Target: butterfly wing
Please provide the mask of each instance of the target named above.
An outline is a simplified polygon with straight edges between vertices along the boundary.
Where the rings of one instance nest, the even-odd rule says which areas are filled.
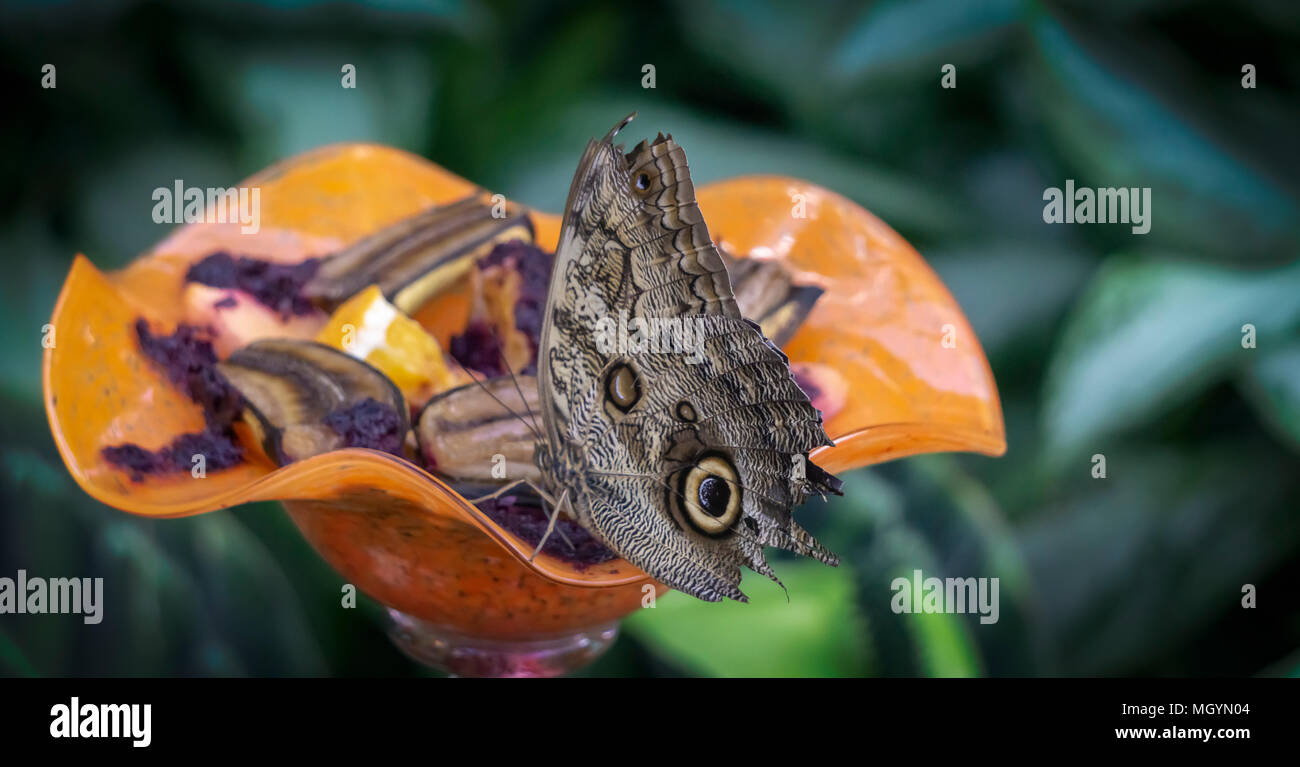
[[[741,564],[777,580],[763,554],[764,546],[778,546],[835,565],[836,559],[792,519],[791,510],[813,493],[839,493],[840,482],[807,459],[809,450],[829,443],[818,412],[790,375],[787,358],[740,314],[722,258],[714,246],[697,205],[684,152],[669,136],[642,143],[626,155],[612,141],[625,122],[589,145],[570,189],[540,343],[541,415],[548,444],[537,449],[539,465],[557,493],[567,491],[577,518],[623,557],[667,585],[706,600],[746,599],[739,588]]]

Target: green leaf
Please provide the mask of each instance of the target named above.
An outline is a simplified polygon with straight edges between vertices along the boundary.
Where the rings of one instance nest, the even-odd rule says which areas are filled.
[[[207,142],[192,140],[163,141],[157,140],[117,155],[93,172],[88,173],[79,213],[83,237],[77,241],[77,249],[87,254],[98,268],[106,271],[123,267],[173,232],[183,222],[154,222],[153,211],[157,203],[153,192],[159,188],[171,189],[179,179],[187,188],[232,187],[240,181],[240,172],[225,159],[219,149]]]
[[[826,60],[845,24],[844,12],[832,4],[810,4],[801,0],[690,0],[677,3],[677,22],[687,42],[701,55],[712,59],[726,71],[739,75],[731,86],[751,87],[756,96],[783,102],[790,111],[797,113],[802,105],[822,99],[822,88],[809,88],[809,82],[821,80]],[[689,77],[692,73],[681,66],[681,77]]]
[[[835,569],[810,560],[775,562],[775,568],[789,591],[789,597],[765,577],[747,572],[742,587],[751,600],[747,605],[738,602],[708,603],[674,591],[657,600],[655,609],[643,609],[624,622],[626,631],[649,647],[653,653],[693,673],[724,677],[818,677],[861,676],[867,667],[860,639],[863,625],[854,610],[852,575],[844,564]]]
[[[192,655],[198,639],[212,632],[199,585],[183,559],[170,551],[160,537],[188,525],[189,521],[159,520],[154,525],[122,515],[103,524],[98,537],[99,548],[96,557],[104,577],[104,618],[95,633],[107,633],[117,641],[103,643],[115,651],[96,660],[99,666],[120,674],[153,675],[183,670],[188,673],[203,673],[208,670],[194,665]],[[157,528],[158,523],[170,525],[164,529]]]
[[[327,668],[292,589],[266,548],[228,512],[221,511],[181,520],[142,520],[123,515],[108,518],[100,533],[105,590],[103,630],[116,640],[104,644],[115,649],[97,663],[118,673],[145,674],[176,672],[205,675],[318,675]]]
[[[18,644],[4,631],[0,629],[0,676],[18,676],[30,678],[41,676],[37,670],[25,656]]]
[[[1242,584],[1261,582],[1300,551],[1300,517],[1294,513],[1297,483],[1293,458],[1266,444],[1236,441],[1208,446],[1183,446],[1178,450],[1147,447],[1117,448],[1107,454],[1107,478],[1092,480],[1086,468],[1057,484],[1058,498],[1021,531],[1020,543],[1041,598],[1036,611],[1041,640],[1057,657],[1049,673],[1100,675],[1149,674],[1184,644],[1205,633],[1211,624],[1232,627],[1244,643],[1255,644],[1254,623],[1241,606]]]
[[[312,634],[302,607],[288,579],[272,553],[231,514],[223,512],[199,516],[189,532],[196,572],[203,582],[209,612],[222,627],[227,650],[256,673],[283,675],[316,675],[324,672],[325,662],[319,645]],[[260,626],[256,636],[244,631],[243,627],[255,623]],[[273,504],[261,504],[262,513],[279,513]]]
[[[425,54],[418,47],[392,44],[378,51],[306,44],[243,49],[231,60],[239,62],[227,76],[233,86],[225,96],[242,132],[257,139],[248,148],[247,166],[260,168],[301,152],[338,141],[364,141],[388,144],[418,152],[428,131],[435,88],[434,72]],[[356,70],[356,88],[343,88],[343,64],[352,64]]]
[[[508,154],[508,177],[504,191],[507,195],[544,210],[561,210],[581,148],[593,136],[601,136],[615,121],[636,109],[638,118],[620,135],[632,141],[659,131],[669,132],[686,149],[695,184],[753,174],[784,174],[812,181],[857,201],[892,226],[904,231],[938,233],[959,231],[972,225],[962,206],[947,190],[921,183],[804,142],[794,141],[775,133],[716,118],[706,118],[675,105],[647,104],[637,97],[585,101],[568,111],[563,124],[544,134],[524,134]]]
[[[1248,397],[1255,405],[1267,423],[1296,448],[1300,448],[1300,342],[1295,342],[1275,350],[1259,349],[1260,358],[1248,368],[1243,378],[1243,388]]]
[[[19,568],[37,577],[79,577],[99,575],[96,567],[87,564],[84,554],[89,530],[94,530],[95,514],[85,507],[86,498],[68,477],[56,458],[47,459],[30,449],[15,446],[0,448],[0,507],[6,539],[16,545],[0,546],[0,573],[12,579]],[[8,636],[27,663],[45,675],[67,674],[75,670],[70,659],[75,653],[79,635],[90,628],[76,614],[6,622]]]
[[[1126,256],[1113,258],[1104,265],[1071,317],[1048,367],[1042,416],[1049,462],[1057,464],[1082,454],[1103,453],[1109,437],[1151,423],[1174,406],[1258,359],[1258,350],[1243,348],[1244,325],[1254,325],[1260,347],[1276,344],[1300,327],[1300,262],[1274,270],[1246,271],[1172,260]]]
[[[1032,27],[1035,55],[1025,64],[1027,84],[1032,95],[1024,101],[1051,138],[1051,150],[1060,153],[1078,187],[1151,187],[1151,230],[1145,237],[1155,247],[1213,253],[1236,260],[1246,257],[1274,260],[1290,252],[1300,233],[1300,211],[1294,198],[1263,173],[1240,159],[1243,152],[1225,145],[1222,131],[1212,132],[1202,127],[1209,118],[1189,113],[1195,103],[1172,105],[1166,96],[1174,87],[1161,88],[1144,80],[1183,82],[1188,79],[1173,61],[1151,59],[1153,46],[1141,46],[1141,39],[1119,41],[1092,39],[1084,46],[1082,33],[1042,13]],[[1055,185],[1064,188],[1065,176]],[[1149,73],[1159,66],[1158,76]]]
[[[970,244],[927,252],[926,259],[947,285],[971,323],[982,346],[989,355],[1021,356],[1027,343],[1037,340],[1042,345],[1092,269],[1092,262],[1078,250],[1032,242],[1012,241]]]
[[[22,403],[27,408],[38,409],[41,398],[41,378],[43,345],[45,330],[73,254],[63,251],[34,210],[19,213],[18,225],[12,229],[0,230],[0,252],[9,256],[3,260],[6,278],[0,282],[0,346],[6,351],[0,358],[0,395]]]
[[[857,79],[888,74],[912,73],[916,68],[935,65],[941,58],[959,56],[967,49],[1002,39],[1020,16],[1021,0],[894,0],[872,5],[859,23],[853,26],[832,58],[831,73],[838,79]],[[935,67],[931,74],[937,84],[940,71]]]
[[[1033,668],[1024,606],[1030,601],[1030,585],[1011,533],[990,494],[949,456],[929,456],[846,476],[846,494],[831,510],[840,520],[827,537],[856,570],[858,601],[867,620],[875,674],[895,676],[976,676],[984,673],[1023,674]],[[911,583],[918,569],[922,578],[989,578],[998,581],[997,621],[982,624],[978,610],[956,613],[895,612],[899,585]]]

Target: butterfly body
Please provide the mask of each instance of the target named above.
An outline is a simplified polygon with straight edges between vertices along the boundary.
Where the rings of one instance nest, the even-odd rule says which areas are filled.
[[[739,312],[723,260],[713,243],[696,202],[683,150],[668,136],[640,144],[627,155],[612,140],[626,120],[601,140],[590,142],[570,188],[538,349],[539,399],[543,438],[534,455],[552,496],[563,496],[574,516],[618,554],[667,585],[706,600],[746,599],[739,588],[741,564],[776,579],[762,552],[765,546],[779,546],[835,565],[835,557],[793,521],[790,511],[812,493],[839,493],[840,482],[808,461],[808,451],[830,443],[817,412],[790,375],[787,357]]]

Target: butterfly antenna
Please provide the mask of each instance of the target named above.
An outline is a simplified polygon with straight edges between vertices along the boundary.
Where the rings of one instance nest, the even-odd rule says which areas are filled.
[[[510,376],[515,389],[519,396],[527,414],[534,427],[536,427],[536,418],[524,395],[520,386],[518,380],[508,362],[500,345],[497,345],[498,356],[502,366]],[[533,427],[533,433],[540,437],[538,430]]]
[[[495,401],[504,409],[517,419],[524,423],[539,441],[544,441],[542,436],[538,431],[534,425],[524,418],[511,408],[498,397],[469,369],[458,359],[454,355],[450,355],[457,363],[464,372],[477,384]]]

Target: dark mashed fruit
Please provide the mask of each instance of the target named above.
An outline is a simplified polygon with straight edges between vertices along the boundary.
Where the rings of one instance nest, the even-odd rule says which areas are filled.
[[[104,448],[102,454],[107,461],[131,472],[133,480],[139,481],[147,474],[173,473],[192,469],[194,455],[203,455],[205,469],[218,470],[232,467],[243,459],[244,451],[234,436],[232,425],[243,410],[242,396],[217,372],[215,351],[202,329],[182,324],[171,335],[153,335],[145,319],[137,319],[135,328],[141,349],[148,358],[165,371],[170,381],[202,407],[207,425],[204,431],[180,435],[166,446],[152,452],[132,443]]]
[[[515,328],[529,339],[532,353],[530,363],[517,373],[535,376],[537,351],[542,325],[547,291],[553,264],[553,255],[529,243],[518,239],[496,245],[477,265],[480,269],[503,265],[520,273],[520,289],[513,308]],[[490,376],[506,374],[501,361],[501,344],[492,327],[481,321],[470,322],[464,334],[452,337],[449,351],[464,366]]]
[[[577,522],[565,516],[561,516],[542,550],[546,554],[562,559],[581,568],[599,564],[615,559],[616,555]],[[534,547],[545,533],[548,523],[546,512],[534,501],[518,496],[505,496],[501,498],[481,501],[477,505],[488,517],[503,528]]]
[[[342,437],[346,447],[368,448],[387,452],[400,457],[405,457],[402,448],[405,437],[399,415],[392,407],[373,398],[367,398],[350,407],[332,412],[324,418],[324,424],[332,429]]]
[[[243,408],[243,400],[239,393],[216,369],[217,357],[206,330],[188,325],[179,325],[171,335],[153,335],[146,320],[139,318],[134,324],[141,349],[148,358],[161,368],[172,382],[203,408],[209,426],[229,426],[240,416]]]
[[[133,481],[141,481],[146,474],[165,474],[181,472],[192,469],[194,456],[203,455],[205,469],[220,470],[237,465],[243,458],[244,450],[231,434],[208,429],[201,432],[183,434],[168,445],[156,451],[150,451],[131,443],[104,448],[102,452],[106,460],[131,473]]]
[[[494,330],[488,323],[481,320],[472,320],[466,328],[465,333],[451,337],[448,352],[464,367],[490,377],[500,376],[506,373],[502,359],[501,342]]]
[[[193,264],[186,273],[186,281],[221,288],[233,288],[249,293],[261,304],[279,313],[281,317],[310,314],[317,309],[302,293],[303,286],[316,274],[320,260],[312,258],[296,264],[279,264],[243,256],[237,258],[224,251],[218,251]]]

